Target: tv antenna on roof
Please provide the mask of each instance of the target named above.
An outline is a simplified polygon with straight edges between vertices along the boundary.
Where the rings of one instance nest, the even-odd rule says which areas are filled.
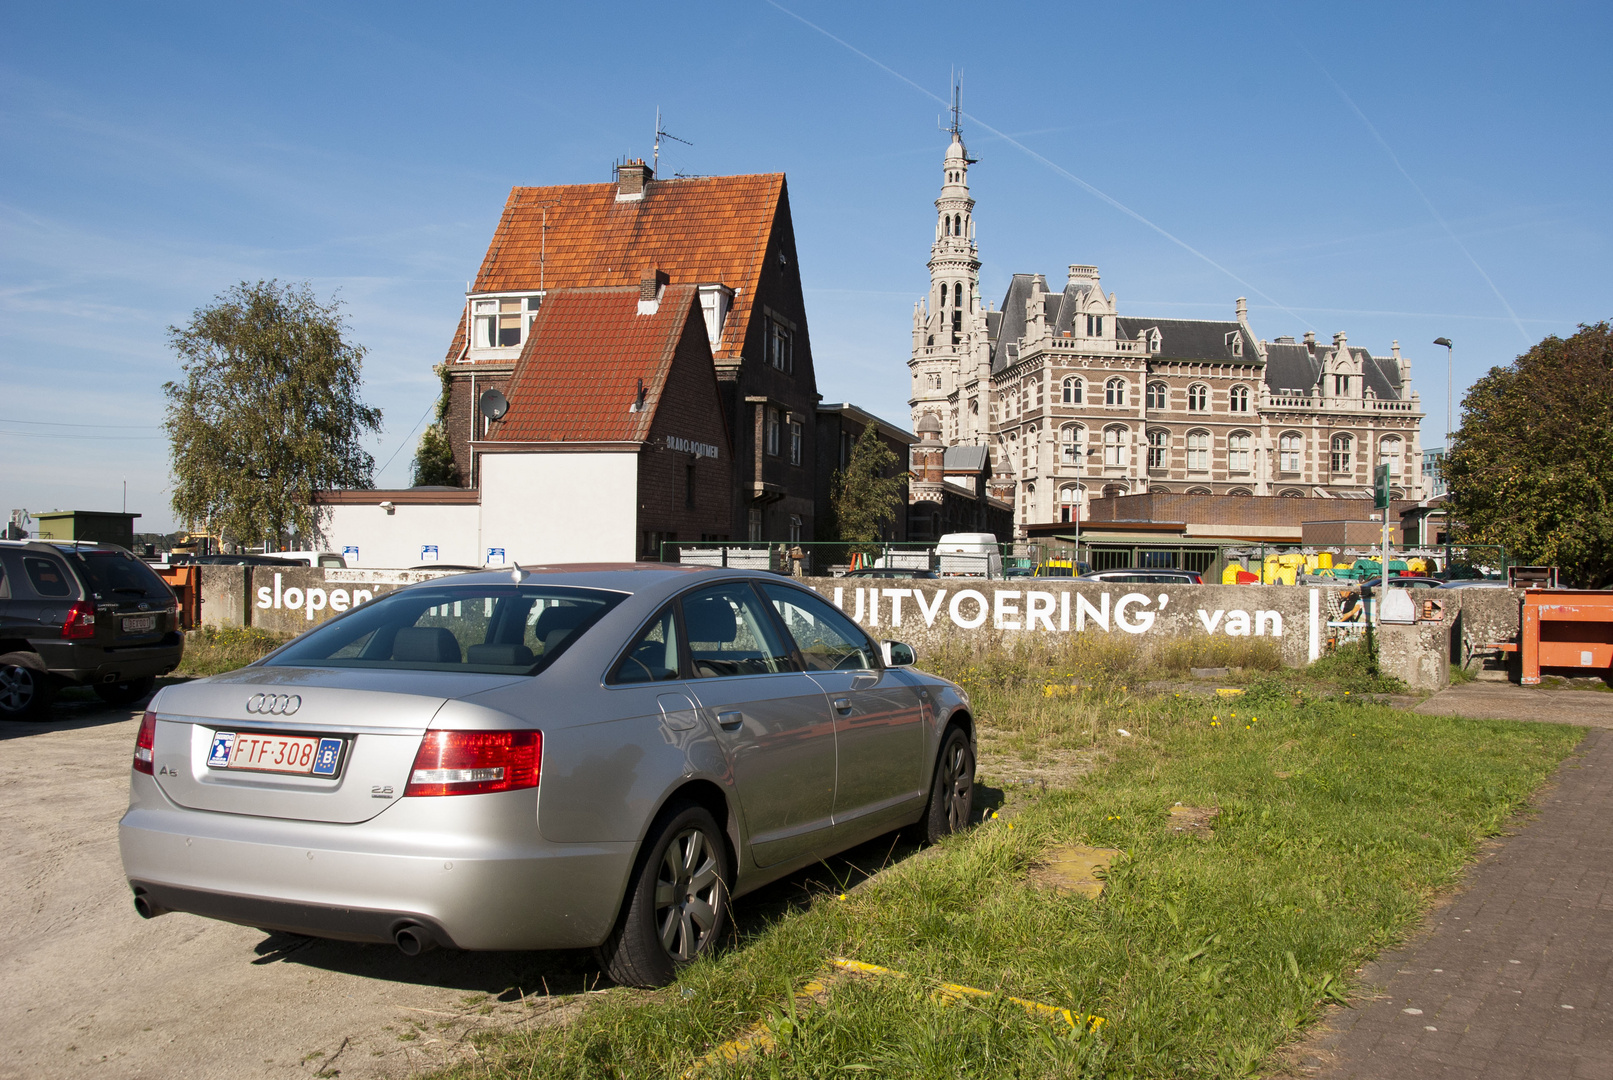
[[[662,118],[658,106],[656,112],[655,136],[652,161],[652,174],[658,174],[658,162],[662,139],[664,138],[679,142],[693,148],[693,143],[665,132],[662,128]]]

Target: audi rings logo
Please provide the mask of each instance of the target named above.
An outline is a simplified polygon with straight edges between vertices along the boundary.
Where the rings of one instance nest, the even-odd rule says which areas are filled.
[[[254,694],[246,704],[246,711],[251,713],[288,716],[297,712],[301,705],[301,698],[297,695],[275,694]]]

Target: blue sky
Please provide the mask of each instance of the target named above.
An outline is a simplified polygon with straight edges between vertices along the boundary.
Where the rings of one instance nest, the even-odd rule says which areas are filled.
[[[380,486],[402,485],[449,334],[511,185],[605,181],[615,157],[649,153],[656,107],[690,147],[669,143],[662,173],[787,172],[821,394],[905,421],[911,304],[923,292],[945,136],[936,125],[952,68],[962,68],[984,294],[999,304],[1011,272],[1041,272],[1060,282],[1069,262],[1096,263],[1127,315],[1227,318],[1245,294],[1258,336],[1338,332],[1382,355],[1399,338],[1426,408],[1425,445],[1444,433],[1445,357],[1432,338],[1454,339],[1456,391],[1542,337],[1613,315],[1613,209],[1608,194],[1613,67],[1604,56],[1613,9],[1593,4],[1087,5],[790,3],[726,0],[703,4],[25,4],[5,1],[0,15],[0,509],[117,509],[124,479],[142,529],[172,528],[160,385],[177,373],[165,331],[239,279],[305,280],[344,299],[355,338],[367,346],[366,397],[385,411],[385,430],[374,442]]]

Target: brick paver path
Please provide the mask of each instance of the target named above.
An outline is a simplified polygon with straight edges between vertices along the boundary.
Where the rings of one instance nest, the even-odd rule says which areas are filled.
[[[1613,789],[1613,731],[1591,730],[1575,754],[1565,761],[1539,803],[1539,815],[1472,871],[1465,888],[1448,907],[1429,917],[1430,934],[1416,943],[1382,957],[1363,974],[1366,985],[1382,988],[1383,997],[1334,1013],[1331,1032],[1313,1041],[1305,1074],[1329,1080],[1424,1078],[1613,1080]]]

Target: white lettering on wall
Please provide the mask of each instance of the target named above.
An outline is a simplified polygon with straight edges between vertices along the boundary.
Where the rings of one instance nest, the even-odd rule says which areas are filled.
[[[949,615],[954,625],[966,629],[973,629],[983,625],[990,611],[990,605],[983,594],[974,589],[964,589],[954,595],[949,608]],[[973,619],[966,621],[961,614],[961,605],[967,598],[976,604],[976,613]]]
[[[368,602],[375,596],[372,589],[323,588],[311,587],[305,590],[294,587],[281,589],[282,575],[276,573],[274,588],[266,585],[257,588],[255,607],[260,610],[302,610],[306,621],[315,621],[315,613],[328,610],[340,613]]]
[[[678,436],[665,436],[666,448],[677,452],[688,453],[696,457],[707,457],[715,459],[719,456],[719,450],[716,445],[703,443]]]
[[[1115,624],[1121,630],[1128,633],[1137,634],[1145,632],[1151,628],[1156,617],[1154,611],[1140,611],[1134,621],[1128,619],[1127,612],[1129,607],[1147,606],[1152,602],[1149,597],[1138,593],[1131,593],[1122,596],[1115,606],[1114,611]]]
[[[1017,602],[1021,594],[1019,591],[1007,590],[995,590],[994,595],[994,605],[993,626],[998,629],[1022,629],[1022,624],[1016,617],[1019,613]]]

